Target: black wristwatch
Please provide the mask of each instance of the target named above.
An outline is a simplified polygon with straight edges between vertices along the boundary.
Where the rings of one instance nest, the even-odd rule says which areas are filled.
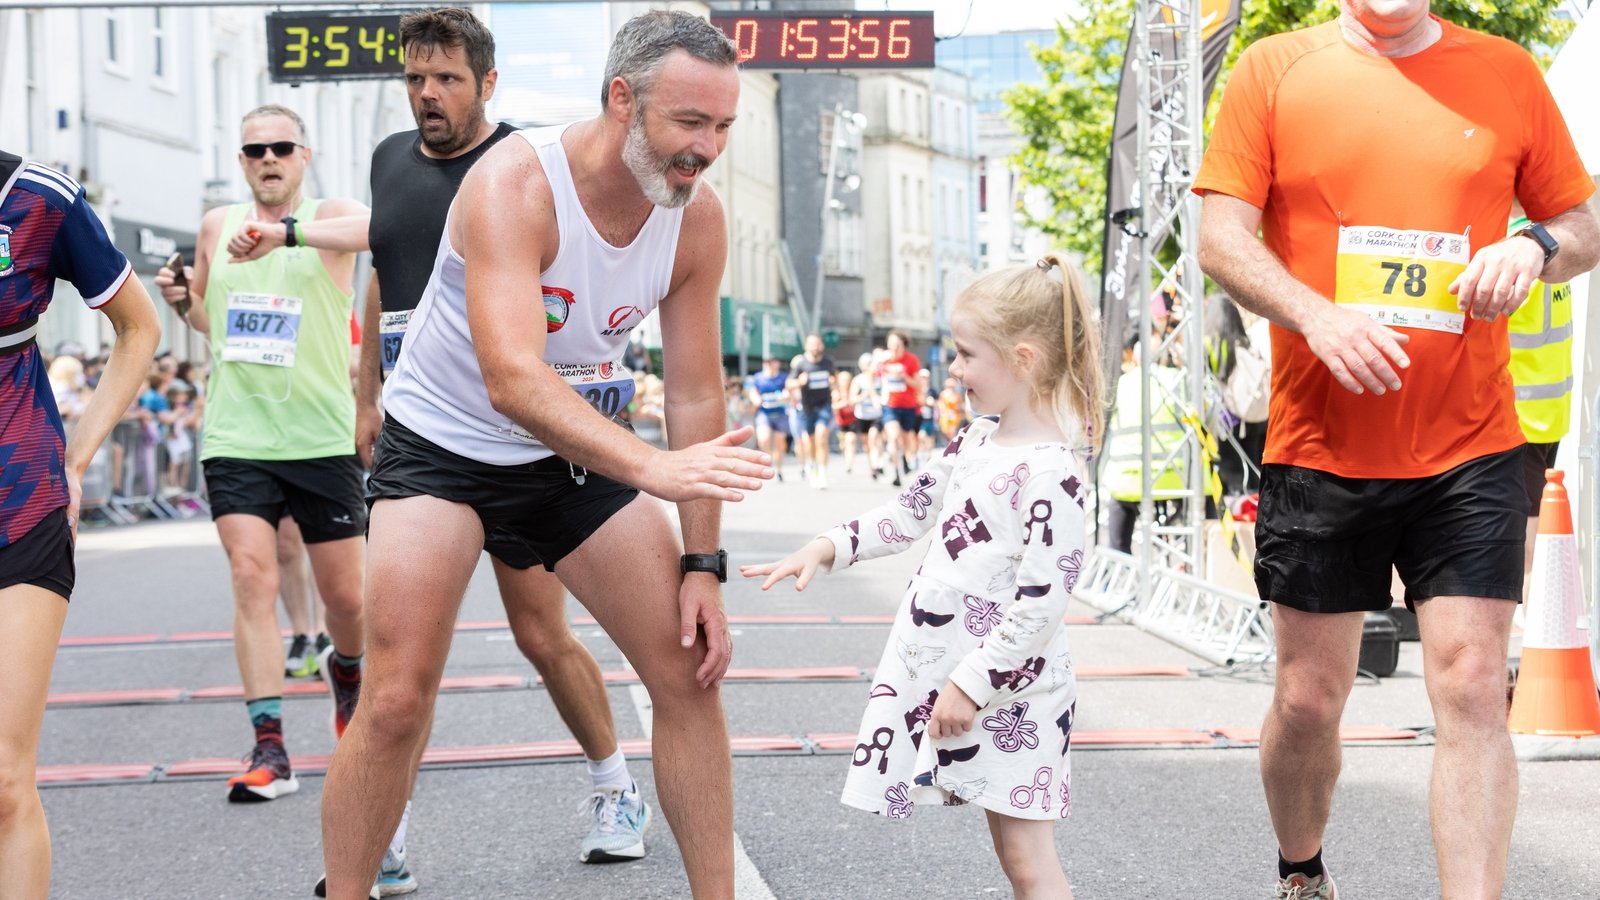
[[[1546,265],[1556,256],[1559,250],[1559,244],[1541,223],[1531,222],[1513,234],[1516,236],[1521,236],[1529,238],[1538,244],[1544,252],[1544,261]]]
[[[692,572],[704,572],[714,574],[720,583],[727,583],[727,553],[725,549],[720,549],[713,554],[683,554],[681,558],[681,572],[685,574]]]
[[[297,221],[293,216],[282,218],[281,222],[286,228],[285,241],[284,246],[290,248],[298,246],[296,230]]]

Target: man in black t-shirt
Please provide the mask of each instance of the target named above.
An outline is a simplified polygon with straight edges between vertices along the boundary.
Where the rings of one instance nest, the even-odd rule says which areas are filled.
[[[833,399],[838,367],[832,359],[824,355],[824,343],[820,335],[810,334],[805,339],[803,356],[797,358],[791,367],[790,388],[798,391],[800,399],[799,424],[796,435],[803,458],[814,488],[827,487],[827,466],[829,455],[829,430],[833,423]]]
[[[400,354],[407,324],[431,278],[449,208],[469,168],[497,142],[516,131],[510,124],[489,122],[484,111],[496,84],[493,35],[471,12],[454,7],[406,15],[400,23],[408,94],[418,129],[391,135],[375,149],[371,164],[372,214],[369,233],[374,269],[364,312],[366,331],[380,338],[363,342],[357,384],[357,445],[368,465],[382,421],[380,386]],[[643,805],[619,747],[602,676],[596,661],[567,625],[564,587],[554,574],[537,564],[520,569],[493,555],[493,567],[516,643],[540,673],[563,720],[586,754],[594,792],[595,828],[581,844],[581,861],[603,862],[644,856],[642,817],[617,816],[617,808]],[[379,872],[385,896],[415,882],[404,868],[404,818]],[[423,747],[417,746],[412,765],[412,778]]]

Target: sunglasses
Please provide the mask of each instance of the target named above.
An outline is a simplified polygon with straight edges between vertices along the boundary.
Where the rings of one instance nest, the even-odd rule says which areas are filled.
[[[305,145],[290,141],[278,141],[270,143],[251,143],[242,145],[240,149],[246,158],[258,160],[265,157],[269,149],[276,158],[286,158],[292,155],[297,148]]]

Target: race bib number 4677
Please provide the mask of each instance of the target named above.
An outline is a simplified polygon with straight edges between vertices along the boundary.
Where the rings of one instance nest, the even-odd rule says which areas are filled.
[[[1466,320],[1448,286],[1464,271],[1470,259],[1470,244],[1467,235],[1418,230],[1399,230],[1373,226],[1340,227],[1336,271],[1335,302],[1364,312],[1383,325],[1461,334]]]
[[[229,295],[226,312],[227,318],[222,359],[231,362],[245,362],[286,367],[294,366],[303,302],[302,298],[237,292]]]

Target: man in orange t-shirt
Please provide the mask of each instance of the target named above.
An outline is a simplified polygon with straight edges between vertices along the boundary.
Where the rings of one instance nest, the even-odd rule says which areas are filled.
[[[1524,300],[1532,280],[1561,281],[1595,266],[1600,236],[1586,202],[1594,189],[1535,63],[1515,44],[1454,26],[1429,14],[1428,0],[1342,0],[1338,21],[1262,40],[1245,51],[1232,75],[1195,189],[1204,196],[1200,241],[1201,267],[1242,305],[1272,320],[1274,364],[1255,571],[1260,594],[1274,604],[1277,650],[1276,693],[1262,732],[1262,775],[1280,850],[1277,897],[1336,898],[1320,849],[1340,764],[1338,724],[1356,672],[1365,611],[1388,608],[1391,565],[1399,570],[1418,618],[1438,733],[1431,805],[1437,859],[1445,898],[1499,897],[1516,806],[1516,767],[1504,713],[1504,661],[1512,612],[1521,594],[1523,539],[1522,446],[1509,375],[1506,317]],[[1505,238],[1502,229],[1515,197],[1538,227]]]

